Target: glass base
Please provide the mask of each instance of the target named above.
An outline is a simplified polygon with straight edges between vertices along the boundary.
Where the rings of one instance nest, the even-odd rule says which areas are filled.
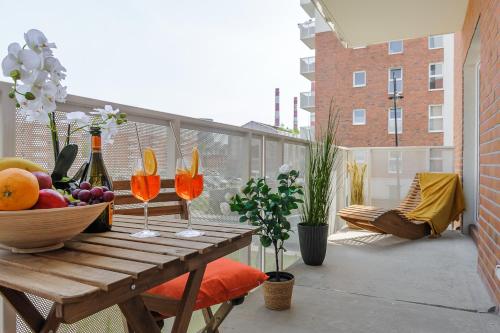
[[[160,236],[160,233],[158,231],[154,231],[146,229],[145,229],[141,231],[130,235],[131,237],[140,238],[149,238],[156,237]]]
[[[176,233],[177,236],[182,237],[188,238],[201,236],[205,234],[205,232],[191,229],[187,229]]]

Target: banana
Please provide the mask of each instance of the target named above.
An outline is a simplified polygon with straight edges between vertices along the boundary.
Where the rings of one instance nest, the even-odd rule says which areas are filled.
[[[3,157],[5,158],[0,158],[0,171],[10,168],[17,168],[26,170],[32,172],[37,171],[41,171],[47,173],[49,171],[38,164],[28,160],[16,157]]]

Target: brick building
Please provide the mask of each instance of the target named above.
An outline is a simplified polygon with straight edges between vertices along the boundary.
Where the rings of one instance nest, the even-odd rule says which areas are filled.
[[[398,126],[399,146],[433,146],[452,145],[453,135],[452,117],[453,105],[452,96],[446,92],[453,90],[453,53],[449,51],[453,46],[453,34],[405,40],[400,40],[354,48],[346,48],[338,38],[336,33],[332,32],[316,12],[313,19],[301,24],[301,38],[308,47],[315,50],[315,56],[301,58],[301,74],[311,81],[311,92],[302,93],[301,107],[314,114],[319,127],[325,123],[332,99],[340,112],[340,126],[338,136],[340,144],[347,147],[386,147],[395,145],[394,130]],[[395,122],[392,101],[388,99],[393,90],[392,74],[396,75],[397,86],[396,90],[405,97],[397,101],[397,125]],[[313,100],[308,102],[306,96]]]

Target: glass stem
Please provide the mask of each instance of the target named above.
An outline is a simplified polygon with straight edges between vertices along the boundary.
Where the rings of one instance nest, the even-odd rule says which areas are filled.
[[[190,231],[192,229],[191,222],[191,213],[190,208],[191,204],[191,200],[186,200],[187,213],[188,217],[188,223],[187,227]]]
[[[148,221],[148,201],[145,201],[144,204],[144,212],[145,222],[144,226],[145,230],[149,230]]]

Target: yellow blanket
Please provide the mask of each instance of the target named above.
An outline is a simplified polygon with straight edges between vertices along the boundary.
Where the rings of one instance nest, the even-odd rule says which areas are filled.
[[[406,214],[406,218],[423,221],[427,221],[431,225],[432,234],[438,235],[446,229],[450,222],[458,219],[459,214],[464,211],[465,207],[463,192],[458,174],[442,173],[421,173],[418,174],[421,191],[421,203],[412,211]]]

